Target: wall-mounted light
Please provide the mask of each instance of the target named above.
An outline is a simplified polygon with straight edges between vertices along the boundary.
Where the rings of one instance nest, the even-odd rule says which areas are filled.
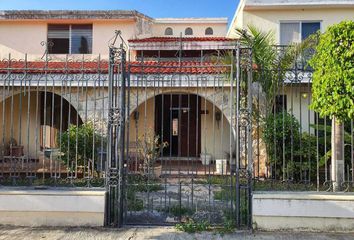
[[[301,92],[301,97],[305,99],[309,98],[308,97],[308,93],[307,92],[303,92],[302,94]]]
[[[219,129],[219,124],[221,120],[221,113],[222,112],[219,111],[215,112],[215,119],[217,123]]]
[[[134,120],[137,121],[139,120],[139,112],[138,111],[134,111],[133,116]]]

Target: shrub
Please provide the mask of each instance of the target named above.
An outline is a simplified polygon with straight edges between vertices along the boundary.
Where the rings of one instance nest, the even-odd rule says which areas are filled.
[[[315,136],[305,132],[301,133],[300,124],[298,120],[291,114],[287,112],[281,112],[279,113],[270,115],[266,118],[264,126],[263,139],[266,145],[269,162],[272,168],[272,174],[273,178],[285,180],[307,180],[311,176],[316,176],[317,160],[317,140]]]
[[[186,232],[188,233],[192,233],[206,231],[210,230],[210,225],[209,223],[205,221],[201,222],[196,222],[191,219],[189,219],[184,223],[177,224],[176,226],[175,226],[177,230]]]
[[[62,133],[58,135],[57,144],[62,152],[61,158],[69,168],[73,163],[75,167],[77,159],[77,166],[88,166],[88,160],[92,160],[98,157],[98,153],[97,149],[101,146],[102,141],[106,140],[99,134],[95,131],[94,126],[92,122],[87,122],[78,126],[74,125],[70,125],[68,129]]]

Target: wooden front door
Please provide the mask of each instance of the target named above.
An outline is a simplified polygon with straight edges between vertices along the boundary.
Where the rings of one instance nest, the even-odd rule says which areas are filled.
[[[168,142],[168,147],[164,148],[163,156],[186,157],[197,157],[200,155],[201,147],[201,140],[200,133],[201,129],[200,108],[200,99],[197,95],[177,94],[167,94],[163,95],[156,96],[155,107],[155,132],[164,142]]]

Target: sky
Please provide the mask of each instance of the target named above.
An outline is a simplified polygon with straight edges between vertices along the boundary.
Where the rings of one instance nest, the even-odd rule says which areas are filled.
[[[0,0],[0,10],[59,10],[57,9],[66,10],[136,10],[149,16],[154,18],[167,17],[227,17],[231,21],[237,7],[239,0],[59,0]]]

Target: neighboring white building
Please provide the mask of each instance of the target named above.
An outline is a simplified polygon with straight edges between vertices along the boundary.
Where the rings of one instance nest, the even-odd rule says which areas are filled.
[[[344,20],[354,20],[354,1],[350,0],[241,0],[228,30],[227,37],[236,37],[235,28],[245,28],[249,25],[253,25],[265,31],[273,31],[276,37],[276,41],[280,44],[287,44],[291,41],[297,42],[315,30],[325,31],[327,27]]]
[[[227,37],[237,37],[237,33],[234,29],[247,29],[247,26],[252,25],[265,32],[273,32],[276,44],[283,45],[288,45],[292,43],[298,43],[312,34],[318,31],[324,32],[328,26],[338,23],[344,20],[354,20],[354,0],[241,0],[228,30]],[[308,110],[308,106],[311,101],[311,82],[305,73],[300,83],[294,84],[290,87],[286,87],[284,91],[278,94],[285,95],[285,103],[281,102],[283,98],[279,96],[280,104],[285,104],[287,110],[292,112],[301,122],[303,131],[312,131],[308,123],[314,123],[316,118],[314,112]]]

